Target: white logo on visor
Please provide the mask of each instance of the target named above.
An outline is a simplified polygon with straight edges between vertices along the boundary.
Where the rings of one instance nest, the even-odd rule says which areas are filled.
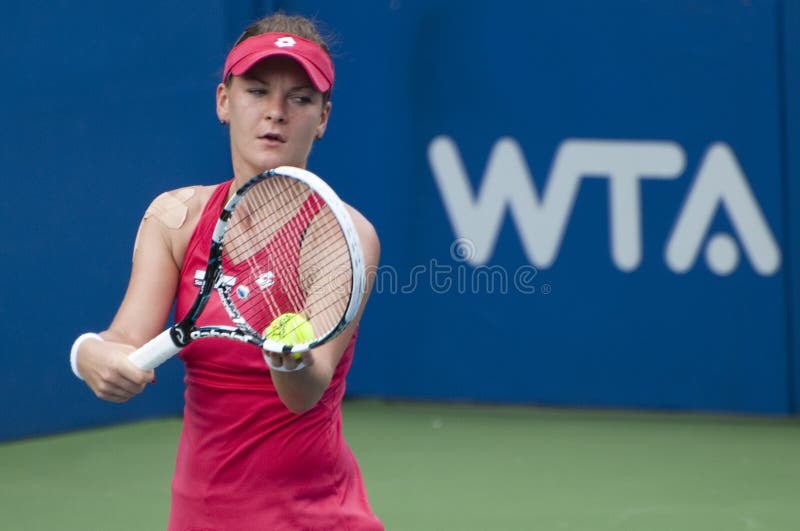
[[[296,45],[296,41],[291,37],[283,37],[279,38],[274,42],[275,46],[281,48],[288,47],[292,47]]]

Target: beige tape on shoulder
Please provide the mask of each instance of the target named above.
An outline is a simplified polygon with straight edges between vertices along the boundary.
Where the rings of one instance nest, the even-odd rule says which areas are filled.
[[[184,223],[186,219],[188,210],[187,202],[195,193],[195,188],[183,188],[173,191],[165,192],[157,197],[151,204],[143,216],[145,220],[152,216],[156,218],[167,227],[171,229],[179,229]]]
[[[135,256],[138,246],[143,224],[147,220],[152,217],[159,221],[168,228],[176,230],[183,226],[186,220],[188,209],[187,202],[195,193],[195,188],[190,187],[166,192],[156,197],[145,212],[143,218],[136,235],[133,252]]]

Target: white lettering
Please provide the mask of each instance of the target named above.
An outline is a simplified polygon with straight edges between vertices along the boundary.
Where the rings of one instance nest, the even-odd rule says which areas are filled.
[[[675,272],[684,273],[694,265],[702,243],[707,239],[710,226],[719,207],[723,206],[754,269],[760,274],[766,276],[773,274],[779,269],[781,261],[780,250],[731,148],[726,143],[714,143],[707,151],[669,238],[665,252],[666,263]],[[737,248],[732,238],[716,234],[709,243],[706,256],[709,267],[717,274],[728,274],[736,268],[739,258]]]
[[[612,260],[621,271],[632,271],[639,267],[642,257],[642,212],[640,180],[645,179],[671,180],[680,176],[685,169],[685,154],[681,146],[673,142],[648,141],[566,140],[559,148],[550,178],[557,181],[566,178],[577,183],[584,177],[607,178],[609,182],[610,240]]]
[[[492,255],[507,207],[519,233],[528,259],[535,266],[545,268],[551,266],[557,255],[583,177],[599,177],[609,179],[611,216],[610,229],[611,254],[618,267],[626,272],[637,268],[642,257],[640,179],[674,179],[680,175],[685,166],[685,156],[681,147],[673,142],[566,140],[558,149],[548,180],[547,188],[540,199],[520,146],[511,138],[499,139],[491,152],[478,194],[472,194],[470,182],[456,145],[450,137],[438,136],[429,145],[429,160],[450,220],[457,238],[466,238],[474,243],[475,251],[468,261],[474,266],[486,264]]]
[[[521,148],[515,140],[507,137],[499,139],[491,150],[480,186],[474,191],[455,142],[449,136],[437,136],[429,144],[428,156],[434,178],[456,237],[472,243],[471,253],[464,259],[474,266],[485,265],[492,257],[507,209],[517,229],[526,255],[532,265],[542,268],[550,267],[556,259],[583,178],[601,178],[609,180],[609,240],[611,258],[619,270],[630,272],[640,267],[643,254],[641,180],[675,180],[685,171],[686,157],[682,146],[672,141],[630,141],[571,139],[562,142],[556,153],[545,188],[540,197]],[[725,143],[715,143],[707,151],[666,245],[665,259],[671,270],[681,273],[693,267],[703,242],[708,240],[705,256],[709,268],[718,275],[728,274],[738,267],[739,253],[735,238],[725,234],[708,235],[709,227],[719,207],[724,206],[742,245],[755,270],[762,275],[772,275],[780,268],[780,250],[732,150]]]

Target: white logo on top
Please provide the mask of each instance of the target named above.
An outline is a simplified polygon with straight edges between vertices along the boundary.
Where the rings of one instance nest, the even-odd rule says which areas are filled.
[[[258,287],[262,290],[266,289],[270,287],[274,284],[275,280],[275,274],[271,271],[266,272],[260,275],[256,278],[256,283]]]
[[[194,278],[194,286],[202,286],[204,283],[206,271],[201,269],[197,269],[195,273]],[[229,288],[231,288],[235,285],[236,281],[236,277],[225,275],[224,274],[217,285],[223,285]]]
[[[277,39],[274,43],[277,47],[281,48],[288,47],[292,47],[296,45],[296,41],[290,36],[282,37]]]

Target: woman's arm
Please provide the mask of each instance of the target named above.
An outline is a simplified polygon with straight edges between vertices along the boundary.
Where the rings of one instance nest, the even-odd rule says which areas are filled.
[[[162,330],[170,311],[178,285],[179,267],[176,261],[175,245],[183,241],[183,231],[189,228],[185,224],[168,226],[158,215],[152,215],[164,200],[160,195],[151,205],[141,223],[134,251],[131,276],[125,296],[109,328],[99,334],[104,341],[87,340],[82,343],[77,354],[77,370],[98,398],[115,402],[124,402],[142,391],[147,383],[153,379],[153,371],[143,371],[128,361],[128,355]]]
[[[329,385],[340,360],[357,326],[368,300],[374,279],[374,275],[366,275],[365,293],[355,319],[334,339],[302,354],[302,359],[308,367],[301,370],[290,372],[271,370],[271,376],[281,400],[293,413],[303,413],[316,405]],[[380,253],[380,243],[374,228],[357,210],[349,208],[363,251],[366,272],[374,271],[378,264]],[[290,370],[298,363],[288,354],[268,353],[276,363]]]

